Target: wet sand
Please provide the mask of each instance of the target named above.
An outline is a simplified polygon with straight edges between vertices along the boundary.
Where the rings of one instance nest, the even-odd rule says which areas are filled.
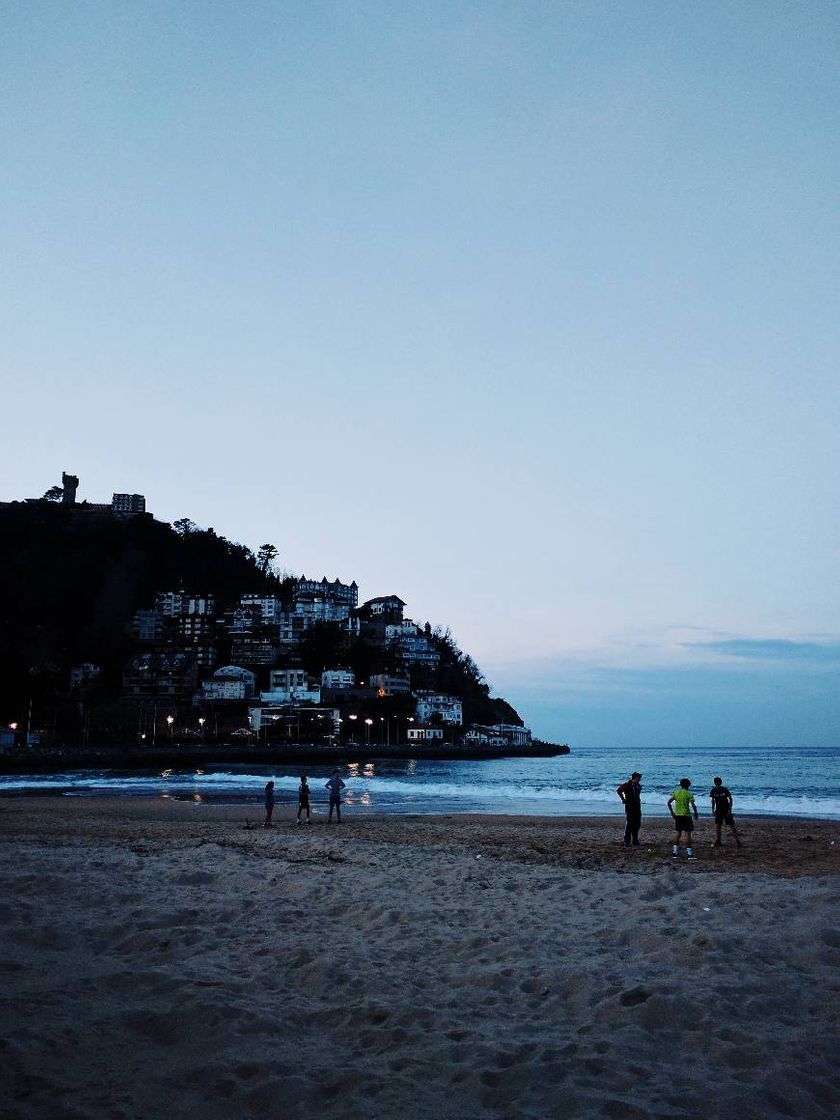
[[[645,820],[640,849],[622,848],[622,818],[346,817],[342,825],[295,826],[287,807],[277,807],[274,830],[261,829],[261,809],[173,801],[23,798],[0,801],[0,1074],[9,1118],[246,1118],[250,1117],[539,1118],[827,1118],[837,1114],[836,964],[837,823],[739,818],[745,847],[712,850],[713,824],[702,817],[696,836],[697,862],[671,859],[667,820]]]

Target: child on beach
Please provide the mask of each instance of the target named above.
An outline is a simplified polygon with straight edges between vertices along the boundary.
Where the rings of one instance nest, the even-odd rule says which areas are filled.
[[[689,860],[695,859],[692,844],[692,836],[693,824],[691,815],[693,812],[694,820],[699,819],[694,796],[690,791],[691,782],[688,778],[682,778],[678,787],[672,794],[667,803],[669,811],[674,821],[675,834],[672,853],[673,857],[678,858],[680,841],[682,834],[686,833],[686,855]],[[676,814],[673,810],[672,805],[676,805]]]
[[[273,810],[276,802],[274,791],[274,782],[270,781],[265,785],[264,796],[264,800],[266,815],[265,817],[264,828],[273,828],[272,819]]]
[[[309,796],[310,792],[307,780],[307,776],[304,773],[301,777],[299,789],[299,804],[297,816],[297,823],[301,825],[301,813],[305,810],[307,824],[311,825]]]
[[[333,811],[335,810],[337,819],[337,823],[341,824],[341,816],[340,811],[341,799],[340,795],[341,789],[345,788],[345,782],[341,779],[339,770],[335,769],[331,778],[325,783],[325,787],[330,791],[329,804],[328,823],[332,822]]]
[[[722,777],[716,776],[713,780],[713,785],[709,795],[711,799],[715,823],[716,835],[713,847],[722,847],[721,835],[723,823],[727,824],[731,831],[737,846],[741,848],[741,842],[739,834],[735,826],[732,810],[733,801],[731,793],[722,783]]]

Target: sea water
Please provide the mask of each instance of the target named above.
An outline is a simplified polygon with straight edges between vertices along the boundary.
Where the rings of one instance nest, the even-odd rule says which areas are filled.
[[[614,815],[622,812],[615,788],[636,769],[643,774],[643,812],[647,815],[666,816],[666,801],[682,777],[689,777],[701,813],[709,808],[708,794],[714,776],[720,775],[734,796],[736,813],[840,819],[840,770],[836,749],[770,747],[717,750],[697,748],[650,749],[636,750],[608,746],[582,749],[552,758],[510,758],[491,760],[375,760],[343,765],[340,770],[347,787],[344,794],[348,811],[367,813],[493,813],[543,815]],[[81,770],[49,775],[0,775],[0,795],[57,794],[68,796],[153,796],[222,803],[261,802],[265,781],[274,780],[277,801],[295,803],[300,774],[307,772],[316,813],[328,800],[324,786],[332,765],[226,765],[221,747],[218,760],[201,768],[121,771]]]

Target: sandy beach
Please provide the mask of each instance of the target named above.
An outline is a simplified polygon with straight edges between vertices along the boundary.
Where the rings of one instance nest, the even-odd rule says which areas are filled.
[[[278,807],[275,829],[261,829],[261,809],[164,800],[19,798],[0,802],[2,893],[0,897],[3,1115],[15,1120],[286,1117],[525,1118],[829,1118],[837,1114],[836,966],[837,823],[740,818],[745,848],[712,850],[713,824],[701,819],[693,864],[671,859],[667,820],[645,820],[639,850],[622,848],[622,818],[352,817],[329,827],[320,813],[311,827],[296,827],[287,808]]]

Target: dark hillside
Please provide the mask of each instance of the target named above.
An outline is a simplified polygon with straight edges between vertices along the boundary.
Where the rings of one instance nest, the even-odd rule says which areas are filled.
[[[183,587],[215,593],[220,599],[235,600],[243,592],[280,587],[278,579],[261,571],[249,549],[218,536],[212,529],[180,532],[147,516],[122,520],[49,502],[29,502],[0,506],[0,701],[3,713],[20,711],[21,697],[66,690],[69,669],[79,661],[95,661],[103,666],[105,686],[117,684],[129,646],[124,629],[136,610],[153,602],[155,591]]]
[[[138,700],[126,692],[124,673],[139,655],[154,650],[154,657],[186,647],[170,617],[158,636],[141,638],[129,625],[139,609],[151,613],[157,593],[184,590],[191,595],[214,597],[211,640],[220,666],[235,660],[233,633],[225,620],[244,594],[263,594],[279,599],[285,611],[292,608],[295,579],[281,580],[271,569],[275,548],[265,544],[257,554],[185,519],[171,526],[144,515],[120,518],[107,511],[43,500],[0,505],[0,725],[21,724],[32,700],[34,727],[53,743],[77,743],[83,735],[86,742],[138,736]],[[318,682],[323,669],[342,665],[354,671],[356,681],[367,682],[374,673],[405,673],[398,651],[366,634],[353,637],[338,622],[315,622],[294,646],[277,642],[277,626],[261,625],[257,641],[274,642],[272,665],[303,668]],[[411,687],[461,698],[465,724],[523,724],[513,707],[493,696],[476,663],[459,649],[449,632],[425,625],[425,637],[440,657],[439,664],[411,665]],[[415,698],[407,694],[354,699],[355,718],[376,717],[378,729],[385,719],[407,720],[413,715]],[[191,691],[166,702],[182,723],[198,719],[199,681],[213,673],[206,663],[197,663]],[[98,666],[98,676],[71,692],[70,670],[86,663]],[[235,712],[236,727],[247,721],[247,705],[212,710],[213,723]],[[254,667],[258,690],[268,686],[269,666],[246,660],[240,663]]]

